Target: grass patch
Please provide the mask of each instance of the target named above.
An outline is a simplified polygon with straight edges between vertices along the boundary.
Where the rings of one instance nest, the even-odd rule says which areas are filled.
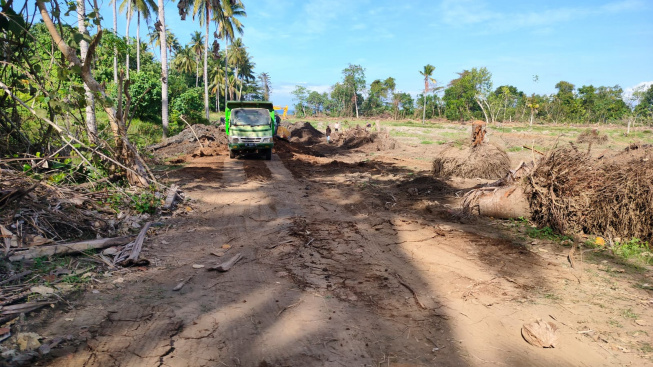
[[[558,234],[551,228],[547,226],[542,228],[535,228],[531,227],[527,228],[526,233],[530,238],[547,240],[560,242],[566,240],[573,240],[571,237],[563,235]]]
[[[626,260],[634,259],[647,265],[653,265],[653,254],[651,251],[649,243],[641,240],[637,238],[633,238],[627,241],[616,242],[613,249],[614,253],[618,256]]]
[[[508,152],[515,152],[522,151],[523,149],[523,147],[519,146],[512,146],[507,149]]]
[[[427,144],[432,144],[435,142],[428,140],[424,140],[420,142],[420,144],[429,145]]]
[[[631,308],[627,308],[629,309],[623,310],[622,315],[624,317],[630,319],[637,319],[638,317],[638,315],[633,312]]]

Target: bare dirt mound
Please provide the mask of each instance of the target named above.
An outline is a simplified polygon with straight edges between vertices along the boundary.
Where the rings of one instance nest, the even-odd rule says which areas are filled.
[[[589,129],[582,132],[578,137],[576,141],[577,143],[581,143],[602,144],[608,142],[608,136],[600,133],[597,129]]]
[[[506,152],[494,145],[489,144],[486,144],[471,148],[459,149],[454,146],[450,146],[444,150],[433,162],[432,170],[434,177],[448,177],[452,176],[464,178],[498,179],[503,177],[510,171],[510,160]]]
[[[560,232],[576,233],[580,232],[604,234],[624,238],[638,238],[645,241],[653,240],[653,149],[638,149],[632,152],[623,152],[612,158],[594,159],[586,152],[582,152],[573,146],[553,150],[539,162],[533,172],[526,181],[531,211],[533,220],[542,226],[548,226]]]
[[[301,143],[309,145],[317,144],[325,140],[325,135],[321,132],[315,128],[308,122],[297,122],[297,123],[285,125],[289,130],[291,134],[290,141],[294,143]]]
[[[195,124],[176,135],[168,138],[157,144],[153,145],[147,148],[155,153],[158,158],[174,158],[187,155],[200,156],[208,156],[217,155],[224,151],[228,141],[224,129],[216,126]]]

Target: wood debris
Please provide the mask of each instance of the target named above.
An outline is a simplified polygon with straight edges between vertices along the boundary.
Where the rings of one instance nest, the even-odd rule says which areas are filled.
[[[228,271],[243,257],[241,253],[237,253],[237,254],[227,261],[212,267],[208,268],[208,270],[213,270],[221,272],[225,272]]]

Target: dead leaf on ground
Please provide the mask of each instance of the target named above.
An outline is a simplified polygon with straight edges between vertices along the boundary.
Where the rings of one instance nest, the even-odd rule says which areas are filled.
[[[524,324],[521,330],[523,338],[530,344],[537,347],[546,348],[554,348],[557,340],[556,332],[557,326],[551,322],[545,322],[541,319],[540,319],[528,324]]]

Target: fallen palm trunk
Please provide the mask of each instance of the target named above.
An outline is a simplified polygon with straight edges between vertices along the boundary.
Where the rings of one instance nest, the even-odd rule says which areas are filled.
[[[531,169],[525,164],[502,179],[466,193],[463,200],[463,210],[467,213],[503,218],[528,217],[540,227],[549,227],[559,233],[572,233],[600,234],[612,238],[617,237],[625,239],[637,238],[645,242],[653,241],[653,149],[628,150],[609,158],[603,156],[594,160],[588,152],[581,152],[573,146],[551,150]]]
[[[91,249],[100,249],[116,245],[123,245],[131,240],[131,237],[127,236],[126,237],[108,238],[64,244],[59,244],[51,246],[43,246],[31,248],[25,251],[22,251],[9,257],[9,261],[17,261],[31,259],[44,256],[60,255],[72,253],[77,253]]]
[[[472,190],[463,196],[463,211],[467,214],[474,214],[491,217],[504,219],[517,218],[530,218],[530,209],[528,200],[520,181],[532,170],[532,164],[529,165],[522,162],[515,170],[511,170],[504,178],[477,189]]]

